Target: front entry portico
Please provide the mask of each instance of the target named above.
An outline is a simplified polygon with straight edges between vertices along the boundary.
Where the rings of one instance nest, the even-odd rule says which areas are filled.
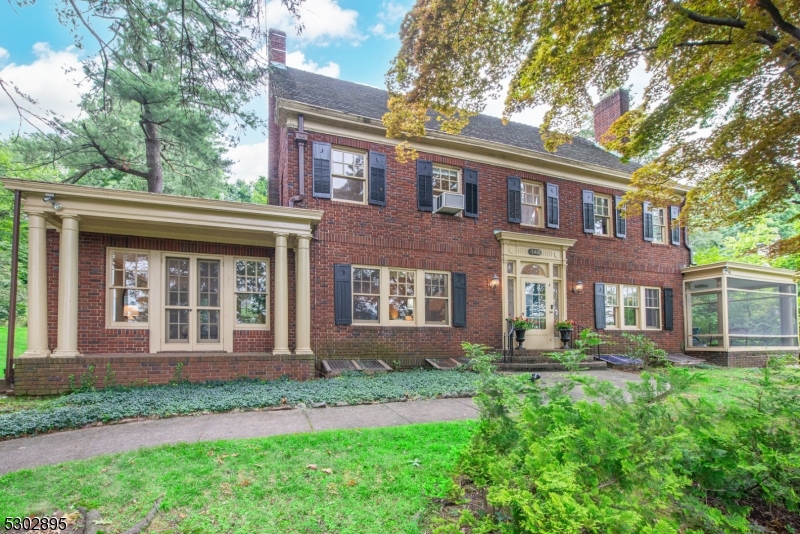
[[[560,346],[554,326],[555,322],[567,318],[566,299],[565,295],[567,275],[566,252],[576,241],[571,239],[565,239],[503,231],[494,233],[501,245],[503,301],[503,324],[507,325],[506,319],[521,316],[526,317],[532,321],[533,328],[527,331],[523,348],[531,350],[551,350]]]

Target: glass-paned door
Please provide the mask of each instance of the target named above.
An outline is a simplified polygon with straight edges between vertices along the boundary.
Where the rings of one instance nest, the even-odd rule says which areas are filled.
[[[533,322],[533,330],[542,330],[546,329],[547,317],[546,300],[546,283],[532,282],[525,282],[525,315]]]
[[[221,263],[219,259],[168,257],[165,263],[166,287],[165,312],[166,321],[165,342],[168,350],[222,350],[221,300]]]
[[[533,328],[527,331],[524,347],[528,349],[546,349],[553,348],[553,316],[552,305],[553,288],[552,281],[544,277],[538,278],[522,278],[521,285],[523,309],[521,311],[524,316],[531,320]]]

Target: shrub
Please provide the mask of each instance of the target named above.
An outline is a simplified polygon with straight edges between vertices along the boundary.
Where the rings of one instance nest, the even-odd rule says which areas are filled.
[[[641,360],[644,368],[655,367],[664,367],[672,364],[666,358],[667,352],[659,347],[650,338],[645,335],[641,334],[634,335],[634,334],[623,333],[623,337],[630,343],[625,353],[628,357]]]
[[[580,363],[588,357],[588,353],[591,349],[604,343],[600,335],[588,329],[584,329],[580,333],[578,338],[573,341],[573,348],[558,352],[548,353],[546,355],[556,360],[564,366],[569,372],[577,372],[580,368]]]
[[[800,509],[800,395],[800,371],[776,366],[764,369],[752,393],[736,402],[722,405],[680,395],[690,385],[702,379],[702,372],[670,367],[657,373],[643,373],[641,383],[630,383],[624,390],[590,376],[576,375],[550,386],[481,372],[477,399],[481,410],[478,427],[459,464],[460,472],[484,490],[489,509],[477,514],[467,511],[437,527],[437,534],[461,532],[542,533],[626,532],[635,533],[712,533],[757,531],[748,521],[748,509],[742,502],[758,502],[792,511]],[[576,402],[569,393],[580,384],[587,398]]]

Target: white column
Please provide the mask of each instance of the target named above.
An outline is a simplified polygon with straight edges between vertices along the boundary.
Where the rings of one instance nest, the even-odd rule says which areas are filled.
[[[288,325],[289,320],[288,313],[288,269],[287,240],[288,234],[275,234],[275,271],[274,282],[275,286],[274,295],[275,299],[274,314],[274,345],[273,354],[284,355],[290,354],[289,346]]]
[[[28,344],[26,352],[18,357],[40,357],[49,356],[47,305],[48,303],[47,282],[46,235],[45,214],[37,213],[28,213],[29,228],[28,235]]]
[[[63,215],[60,240],[59,259],[58,314],[58,326],[57,347],[51,356],[56,357],[72,357],[80,355],[78,351],[78,302],[79,268],[78,252],[79,244],[79,218],[74,215]]]
[[[295,354],[302,355],[314,355],[310,345],[310,252],[309,248],[310,242],[310,236],[298,236],[297,252],[295,260],[296,264],[296,343]]]

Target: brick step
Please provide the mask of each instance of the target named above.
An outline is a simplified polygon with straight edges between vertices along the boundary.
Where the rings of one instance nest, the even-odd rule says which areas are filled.
[[[562,364],[553,362],[547,363],[509,363],[497,365],[497,370],[503,372],[519,372],[564,371],[568,370]],[[608,368],[606,362],[598,361],[584,361],[580,366],[582,370],[604,370]]]

